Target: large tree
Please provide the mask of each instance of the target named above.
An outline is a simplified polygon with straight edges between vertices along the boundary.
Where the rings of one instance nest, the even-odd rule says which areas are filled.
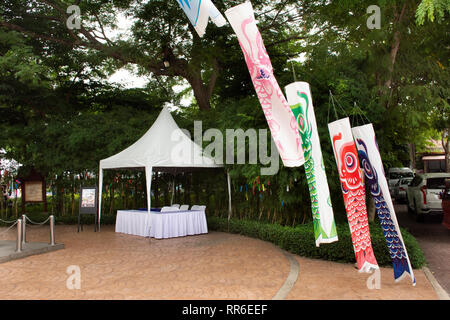
[[[147,1],[119,0],[66,1],[58,0],[5,0],[0,5],[0,27],[21,32],[41,43],[45,48],[50,48],[57,44],[66,46],[75,50],[92,50],[104,57],[113,59],[117,67],[123,66],[131,63],[139,66],[142,72],[156,76],[175,77],[186,80],[191,86],[199,108],[203,110],[210,109],[212,97],[220,71],[230,62],[230,47],[235,47],[236,40],[232,36],[232,31],[230,26],[219,29],[210,23],[204,38],[200,39],[175,0],[151,0]],[[290,0],[253,0],[253,4],[258,13],[261,29],[267,39],[278,44],[295,39],[303,38],[306,32],[301,30],[297,23],[300,17],[301,6],[292,6],[298,1]],[[117,22],[116,18],[120,11],[133,22],[130,37],[121,36],[111,39],[106,30],[114,27]],[[79,28],[70,29],[65,25],[72,15],[65,12],[70,4],[79,5],[81,12],[81,23]],[[241,1],[214,1],[217,6],[222,12]]]

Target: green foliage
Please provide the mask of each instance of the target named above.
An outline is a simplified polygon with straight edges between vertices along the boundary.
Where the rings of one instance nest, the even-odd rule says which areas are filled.
[[[347,224],[336,224],[339,241],[329,244],[324,244],[319,247],[315,246],[313,227],[312,222],[294,227],[284,226],[268,223],[262,223],[258,221],[246,220],[230,219],[229,224],[226,218],[213,217],[208,216],[208,229],[213,230],[240,234],[270,242],[289,252],[305,257],[348,263],[356,263],[350,232]],[[372,244],[377,261],[380,266],[390,266],[392,263],[383,233],[379,224],[372,223],[370,226]],[[406,229],[401,229],[402,233],[409,256],[413,268],[420,268],[425,265],[426,260],[415,238]]]
[[[194,120],[203,120],[203,129],[216,128],[225,133],[225,129],[267,129],[267,123],[256,95],[240,48],[230,26],[219,28],[210,23],[204,38],[198,38],[176,1],[121,1],[99,0],[80,3],[84,23],[96,27],[115,27],[115,18],[119,10],[132,20],[130,36],[119,35],[99,49],[89,43],[80,47],[60,19],[57,10],[39,0],[4,0],[0,5],[0,147],[5,149],[7,158],[13,158],[28,167],[34,167],[47,175],[49,184],[56,196],[54,210],[64,216],[72,205],[71,196],[81,185],[95,184],[99,160],[123,150],[145,133],[165,104],[179,106],[181,97],[193,89],[177,94],[171,88],[199,76],[205,89],[216,71],[218,77],[209,100],[211,109],[201,109],[197,101],[173,113],[180,127],[192,131]],[[374,126],[385,167],[409,165],[408,144],[413,142],[420,151],[430,136],[437,136],[448,127],[450,110],[448,102],[450,83],[448,52],[448,19],[435,23],[415,24],[415,15],[432,8],[439,18],[439,8],[448,8],[448,1],[374,1],[315,1],[253,0],[259,27],[281,88],[294,80],[292,66],[298,80],[310,82],[322,149],[336,220],[347,223],[335,161],[326,124],[338,117],[349,116],[353,126],[370,121]],[[303,168],[281,168],[274,177],[260,177],[261,164],[226,165],[232,177],[233,216],[293,226],[311,221],[310,200]],[[222,217],[227,204],[226,180],[223,172],[178,175],[175,179],[186,190],[176,194],[177,202],[205,203],[214,214]],[[145,206],[145,192],[132,193],[134,187],[145,183],[141,174],[112,170],[105,175],[103,210],[113,213],[116,209]],[[129,89],[107,83],[106,77],[124,65],[149,78],[147,88]],[[367,7],[373,4],[381,6],[382,22],[380,31],[366,29]],[[162,176],[153,199],[166,204],[170,196],[168,189],[173,177]],[[222,12],[238,3],[233,0],[218,0],[214,3]],[[400,40],[399,50],[393,65],[392,54],[397,34]],[[5,22],[25,28],[27,35],[10,29]],[[330,101],[330,90],[338,102],[336,114]],[[161,66],[163,59],[169,59],[171,67],[165,69]],[[75,1],[55,1],[63,6]],[[164,53],[168,47],[172,54]],[[133,187],[127,185],[131,178]]]
[[[435,18],[439,22],[443,20],[446,13],[450,13],[450,2],[447,0],[422,0],[417,9],[416,14],[416,21],[418,25],[424,25],[426,18],[431,22],[435,22]]]

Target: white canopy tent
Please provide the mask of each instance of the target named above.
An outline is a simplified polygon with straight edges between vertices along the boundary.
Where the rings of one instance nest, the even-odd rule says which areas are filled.
[[[151,204],[151,184],[153,171],[162,172],[176,172],[190,171],[200,168],[219,168],[224,166],[215,163],[213,159],[203,156],[202,148],[193,142],[178,126],[171,115],[167,107],[165,107],[151,127],[142,137],[129,147],[118,153],[110,157],[100,161],[99,172],[99,225],[100,227],[102,192],[103,182],[103,170],[107,169],[128,168],[145,168],[146,177],[147,199],[148,212],[150,212]],[[231,211],[231,197],[230,188],[228,185],[230,209]]]

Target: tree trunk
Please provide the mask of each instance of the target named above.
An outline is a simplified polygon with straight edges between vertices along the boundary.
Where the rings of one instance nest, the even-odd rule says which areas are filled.
[[[194,96],[198,104],[200,110],[207,110],[211,109],[208,92],[207,87],[204,85],[202,80],[200,76],[198,75],[199,76],[191,77],[187,80],[191,84],[194,94]]]
[[[155,179],[154,185],[155,184],[154,190],[155,203],[155,207],[160,207],[160,203],[159,199],[160,195],[159,188],[159,176],[158,172],[156,172]]]
[[[388,74],[387,79],[384,84],[385,90],[389,93],[387,99],[386,104],[386,108],[388,108],[391,100],[394,88],[393,89],[393,84],[394,68],[401,41],[401,32],[400,30],[402,22],[406,12],[407,5],[407,1],[405,1],[400,12],[397,12],[397,8],[394,4],[394,18],[395,16],[394,26],[397,30],[394,33],[393,37],[393,41],[391,45],[390,56],[390,64],[388,68]]]
[[[73,182],[71,195],[72,209],[72,216],[75,215],[75,191],[76,193],[75,186],[75,182]]]
[[[113,212],[114,200],[114,188],[113,184],[111,184],[110,189],[110,212],[111,216]]]
[[[0,207],[1,217],[4,218],[3,212],[4,210],[3,211],[4,206],[4,202],[3,189],[0,190],[2,191],[1,194]]]
[[[134,188],[133,205],[133,209],[137,209],[137,200],[136,202],[138,189],[137,186],[138,180],[136,176],[135,175]]]
[[[65,216],[66,205],[65,202],[65,188],[63,188],[62,197],[62,208],[63,216]]]
[[[450,128],[447,128],[442,134],[442,143],[445,153],[445,169],[447,173],[450,173]]]
[[[416,147],[414,143],[411,143],[410,142],[409,147],[410,165],[411,169],[416,169]]]

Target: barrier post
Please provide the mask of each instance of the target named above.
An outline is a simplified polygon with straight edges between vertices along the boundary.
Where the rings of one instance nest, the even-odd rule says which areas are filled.
[[[54,246],[55,244],[54,225],[55,226],[54,216],[52,214],[50,217],[50,245]]]
[[[22,252],[22,221],[23,220],[19,219],[17,221],[17,239],[16,248],[16,252]]]
[[[22,243],[25,244],[26,242],[26,216],[24,213],[22,216]]]

